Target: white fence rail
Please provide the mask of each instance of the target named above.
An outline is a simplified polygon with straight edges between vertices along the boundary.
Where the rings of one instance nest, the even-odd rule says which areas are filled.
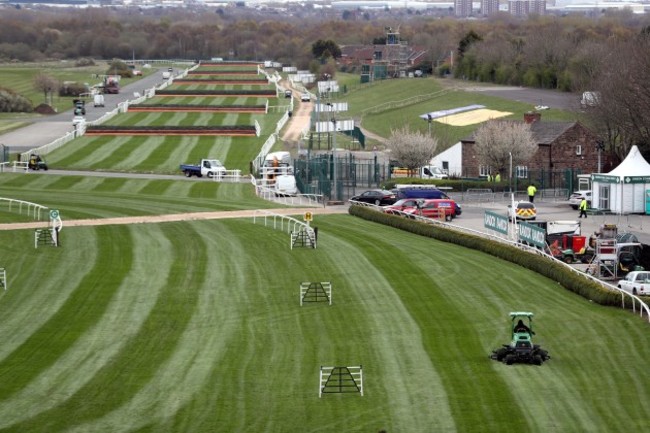
[[[313,207],[320,206],[325,207],[326,203],[323,194],[304,194],[300,193],[295,195],[278,195],[275,189],[266,186],[258,179],[251,175],[251,183],[254,185],[257,196],[266,200],[277,202],[287,205],[294,206],[306,206]]]
[[[226,170],[222,172],[217,172],[212,176],[212,180],[216,182],[232,182],[234,183],[243,181],[246,178],[241,175],[241,170],[237,169],[231,170]]]
[[[409,214],[408,217],[429,224],[439,225],[449,229],[478,236],[509,245],[524,251],[542,256],[585,278],[597,283],[606,289],[618,292],[621,296],[621,308],[625,309],[625,297],[629,297],[632,302],[632,310],[635,314],[637,310],[641,318],[645,314],[647,320],[650,322],[650,307],[642,300],[637,296],[627,292],[615,286],[586,273],[556,258],[537,248],[504,238],[497,235],[463,227],[440,220]],[[383,212],[383,207],[361,202],[351,201],[352,205],[360,205],[370,207],[380,212]],[[400,213],[400,211],[392,211],[395,213]]]
[[[289,233],[289,234],[301,231],[302,230],[313,234],[313,229],[305,222],[299,220],[291,216],[278,214],[270,211],[262,210],[255,210],[253,217],[253,221],[255,224],[259,221],[263,222],[265,226],[269,226],[274,229]]]
[[[25,214],[35,220],[39,221],[43,218],[48,215],[43,216],[44,212],[46,215],[49,208],[35,203],[19,200],[8,198],[0,198],[0,206],[6,205],[9,212],[17,212],[22,215],[24,211]]]

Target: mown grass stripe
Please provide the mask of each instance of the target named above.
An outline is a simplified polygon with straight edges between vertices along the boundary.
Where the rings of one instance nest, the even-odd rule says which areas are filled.
[[[7,276],[12,290],[2,291],[0,301],[0,314],[3,324],[0,328],[0,339],[4,342],[0,346],[0,359],[4,359],[17,350],[29,337],[43,327],[45,323],[66,301],[77,287],[85,274],[95,267],[97,251],[96,235],[89,233],[82,244],[75,242],[74,238],[68,241],[66,233],[62,231],[62,241],[64,248],[41,247],[35,250],[33,243],[33,231],[29,230],[0,231],[0,250],[3,256],[2,265],[7,271]]]
[[[63,402],[81,388],[89,377],[93,376],[99,369],[117,355],[130,336],[136,333],[156,301],[159,289],[166,284],[171,263],[171,246],[158,225],[131,227],[133,238],[133,267],[125,274],[119,289],[103,315],[60,357],[58,361],[14,396],[11,401],[0,406],[0,419],[5,426],[26,420]],[[64,264],[69,262],[69,257],[77,256],[77,250],[86,251],[82,247],[94,233],[92,228],[76,228],[67,230],[65,256]],[[76,274],[70,269],[65,269],[67,276]],[[151,273],[150,268],[158,268],[157,273]],[[58,309],[53,305],[50,309],[54,311]]]
[[[221,401],[217,395],[231,392],[222,388],[216,395],[213,389],[215,374],[222,376],[229,371],[222,366],[229,347],[238,346],[241,336],[241,321],[250,308],[251,295],[248,290],[233,290],[233,287],[258,287],[255,291],[262,289],[255,269],[239,258],[246,254],[247,246],[243,244],[236,228],[228,222],[190,222],[195,236],[199,236],[206,245],[206,269],[210,269],[210,277],[194,287],[197,292],[197,308],[168,361],[161,365],[156,374],[128,403],[106,416],[79,426],[72,432],[111,431],[125,430],[125,419],[129,422],[129,430],[146,431],[148,425],[156,431],[176,430],[189,431],[199,431],[206,428],[206,423],[213,427],[213,431],[223,429],[225,425],[215,418],[214,412],[204,406]],[[154,423],[146,423],[152,419]]]
[[[120,152],[116,152],[112,155],[110,160],[105,161],[102,165],[112,167],[117,170],[133,171],[134,166],[146,162],[151,155],[163,150],[161,147],[165,141],[165,137],[159,136],[150,136],[146,137],[133,137],[132,142],[128,143],[129,147]]]
[[[140,172],[153,172],[160,169],[160,167],[169,166],[173,164],[180,165],[182,160],[181,156],[185,153],[185,147],[196,141],[196,137],[187,136],[181,137],[160,136],[162,137],[157,137],[153,144],[149,139],[147,144],[149,152],[139,160],[130,161],[129,165],[131,169]],[[175,170],[169,172],[180,173],[177,166]]]
[[[114,234],[114,242],[103,246],[98,252],[97,258],[92,270],[88,273],[57,311],[35,332],[22,344],[0,362],[0,381],[3,385],[0,402],[5,401],[32,381],[45,370],[51,366],[71,347],[83,333],[93,326],[111,301],[124,275],[131,268],[132,254],[130,250],[131,242],[127,228],[123,227],[110,229],[98,226],[97,232],[100,237],[109,230]],[[30,366],[22,369],[17,366]],[[74,326],[70,323],[74,317]],[[105,272],[108,268],[112,272]]]
[[[169,270],[167,284],[162,288],[154,306],[135,334],[124,343],[122,350],[107,363],[73,395],[61,404],[30,419],[11,426],[18,431],[28,431],[40,425],[47,425],[50,431],[67,430],[74,426],[105,416],[128,402],[156,376],[158,369],[172,358],[196,310],[199,297],[198,288],[202,286],[207,272],[204,261],[198,259],[205,256],[206,246],[199,236],[193,236],[191,226],[175,224],[167,224],[162,227],[171,243],[171,249],[174,255]],[[93,395],[93,403],[87,400],[87,395]],[[53,417],[57,414],[66,413],[66,417]],[[130,249],[127,255],[132,261]]]

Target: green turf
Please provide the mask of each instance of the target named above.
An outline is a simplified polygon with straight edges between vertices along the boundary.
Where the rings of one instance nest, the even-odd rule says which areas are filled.
[[[227,183],[184,180],[168,180],[73,176],[4,174],[0,179],[0,197],[26,201],[50,208],[59,210],[63,219],[96,218],[200,212],[270,208],[283,206],[256,198],[253,186],[249,183]],[[7,216],[5,222],[24,221],[32,220],[23,213],[18,212],[15,207],[10,211],[5,203],[0,208],[0,217]]]
[[[592,432],[642,431],[648,427],[650,386],[644,362],[650,354],[647,324],[627,312],[597,306],[526,270],[479,253],[344,216],[316,217],[319,234],[318,249],[289,249],[288,234],[244,219],[109,227],[64,228],[61,248],[32,247],[30,231],[0,232],[0,244],[9,274],[10,290],[0,294],[0,338],[0,431],[157,432],[211,432],[215,431],[320,432],[432,431],[449,432],[525,431]],[[509,310],[535,311],[536,338],[554,357],[542,366],[507,366],[488,359],[489,352],[508,339]],[[320,365],[354,365],[363,364],[365,395],[318,395],[318,372]],[[315,302],[299,307],[298,288],[300,281],[333,281],[333,306]]]
[[[535,108],[530,104],[504,99],[480,93],[453,89],[445,92],[442,91],[449,87],[443,79],[429,78],[417,79],[389,80],[357,86],[348,94],[343,95],[343,99],[349,104],[349,116],[362,118],[361,123],[364,128],[383,137],[389,137],[392,131],[408,126],[412,130],[428,134],[429,124],[418,116],[429,112],[456,108],[476,104],[485,105],[488,109],[513,113],[504,119],[523,119],[523,114]],[[464,138],[468,137],[481,123],[459,127],[446,125],[439,122],[432,122],[432,135],[438,138],[440,143],[439,151],[444,149]],[[542,112],[543,121],[576,121],[580,114],[555,109]],[[418,102],[412,98],[419,95],[425,100]]]

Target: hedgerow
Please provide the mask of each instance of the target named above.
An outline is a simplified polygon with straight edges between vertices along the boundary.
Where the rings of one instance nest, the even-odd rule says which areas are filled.
[[[462,246],[488,254],[516,264],[531,270],[556,282],[566,289],[601,305],[621,307],[623,301],[626,308],[632,308],[631,298],[627,297],[622,301],[620,293],[607,289],[591,279],[570,270],[561,264],[547,257],[529,252],[511,245],[501,243],[467,233],[463,233],[440,226],[398,216],[379,212],[367,206],[352,205],[349,209],[350,214],[364,219],[386,225],[415,234]]]

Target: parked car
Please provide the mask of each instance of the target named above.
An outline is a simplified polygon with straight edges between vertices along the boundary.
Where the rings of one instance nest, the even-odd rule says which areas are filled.
[[[619,288],[635,295],[650,295],[650,272],[646,271],[633,271],[628,273],[624,279],[619,281],[618,288]]]
[[[80,124],[85,123],[85,117],[82,115],[75,115],[73,118],[72,123],[75,127]]]
[[[396,199],[395,195],[391,192],[386,190],[376,189],[372,189],[374,190],[369,190],[351,198],[350,201],[364,202],[382,206],[385,205],[390,205],[394,203]]]
[[[512,205],[508,205],[508,217],[511,222],[513,219],[520,220],[535,220],[537,215],[536,207],[533,203],[526,201],[519,201],[515,203],[515,208],[513,212]]]
[[[454,201],[450,199],[430,199],[419,202],[417,206],[408,208],[404,210],[404,213],[409,214],[423,216],[423,217],[440,219],[443,218],[447,221],[451,221],[456,216],[455,209],[456,205]]]
[[[285,90],[285,93],[284,91],[285,98],[291,98],[292,96],[292,91],[290,90]]]
[[[397,213],[403,211],[408,208],[416,207],[420,203],[424,201],[423,199],[402,199],[397,201],[391,205],[384,206],[384,213]]]
[[[446,199],[453,200],[445,192],[435,187],[430,187],[418,186],[420,187],[404,188],[399,188],[392,190],[395,194],[398,200],[407,199]],[[455,205],[455,215],[458,216],[462,214],[462,208],[458,203],[454,201]]]
[[[572,193],[568,200],[571,207],[576,210],[578,209],[581,202],[584,196],[587,200],[588,207],[591,207],[592,191],[590,190],[582,190],[580,191],[576,191]]]
[[[303,102],[307,102],[311,101],[311,97],[309,93],[306,92],[301,94],[301,101]]]

